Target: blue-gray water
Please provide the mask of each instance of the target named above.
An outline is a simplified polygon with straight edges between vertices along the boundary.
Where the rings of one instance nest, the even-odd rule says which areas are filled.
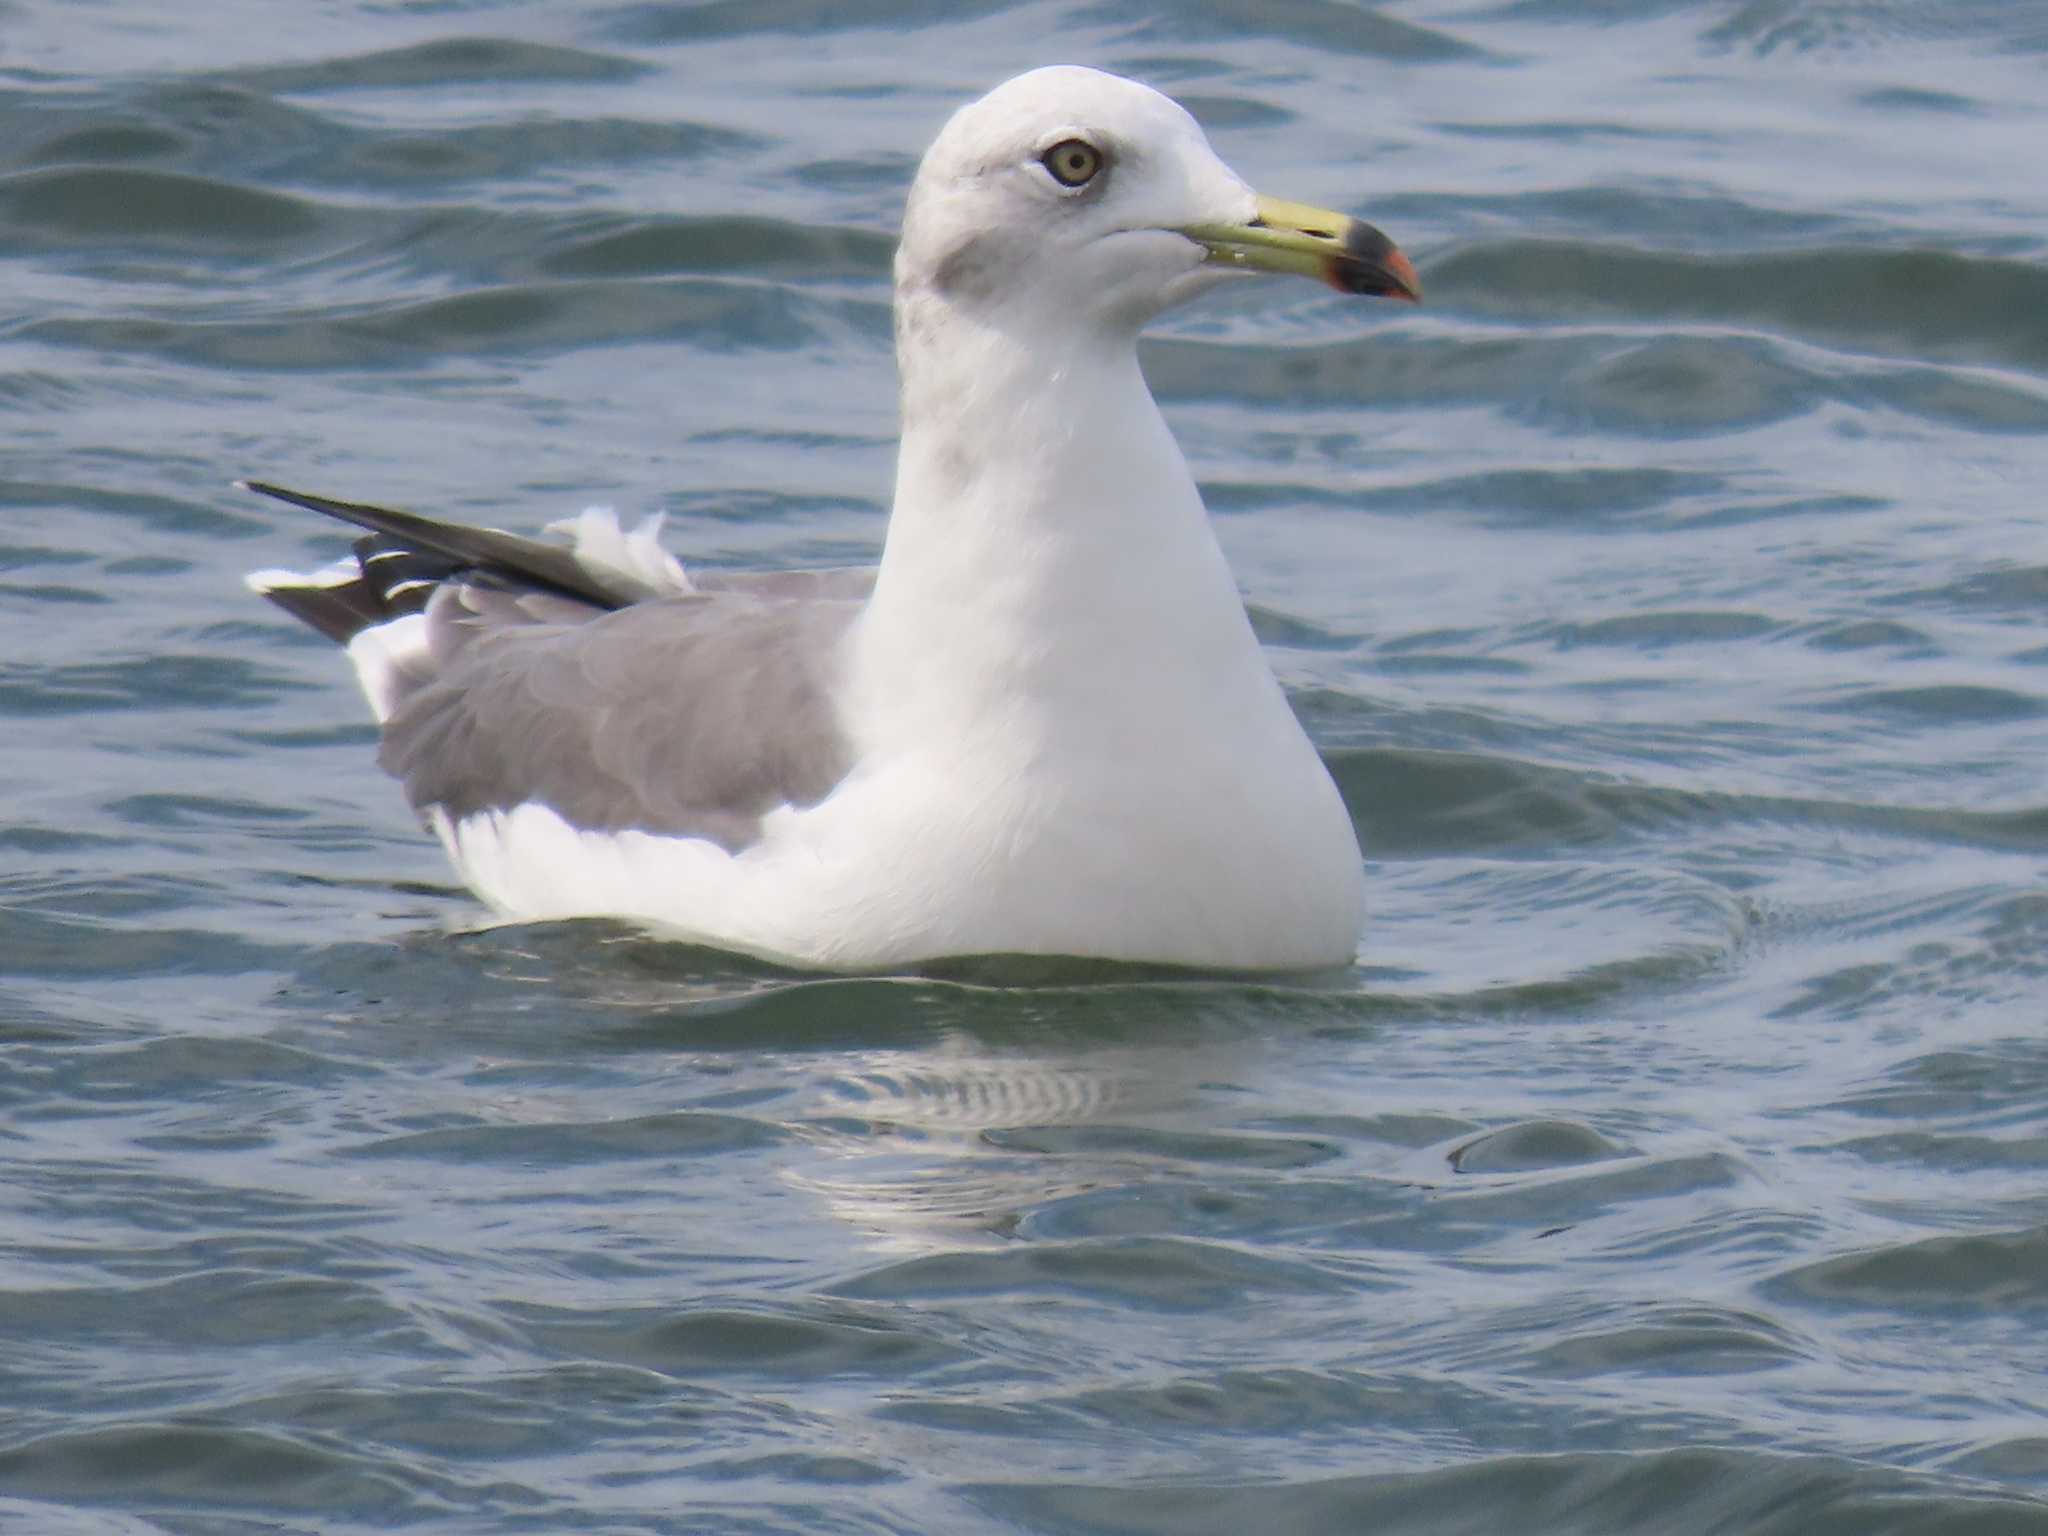
[[[2048,5],[1928,0],[1607,0],[826,6],[807,3],[5,4],[0,34],[0,1528],[30,1532],[1940,1532],[2048,1532],[2048,173]],[[797,980],[595,924],[485,931],[386,780],[341,657],[241,591],[240,572],[337,553],[338,532],[227,488],[246,473],[530,530],[593,502],[670,514],[671,545],[700,562],[835,563],[873,553],[889,495],[893,414],[886,279],[895,215],[916,157],[951,105],[1025,66],[1060,59],[1116,67],[1180,94],[1256,187],[1370,216],[1418,259],[1426,307],[1350,303],[1306,283],[1250,285],[1163,324],[1147,358],[1289,690],[1340,778],[1368,849],[1374,913],[1356,972],[1307,987],[1077,976],[1033,989],[954,979]]]

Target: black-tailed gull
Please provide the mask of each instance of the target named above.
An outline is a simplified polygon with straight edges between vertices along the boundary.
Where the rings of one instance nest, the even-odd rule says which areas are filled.
[[[1382,233],[1344,215],[1258,197],[1217,158],[1189,114],[1146,86],[1084,68],[1055,66],[1015,78],[954,115],[925,156],[910,193],[894,273],[902,424],[895,501],[875,571],[691,575],[657,547],[653,526],[626,535],[608,515],[584,514],[565,546],[252,484],[252,488],[371,529],[341,566],[314,575],[257,572],[250,585],[347,649],[383,733],[380,756],[477,894],[506,918],[624,917],[707,944],[805,967],[863,971],[980,954],[1066,955],[1244,970],[1309,969],[1351,961],[1363,921],[1363,868],[1349,815],[1262,654],[1187,467],[1139,372],[1134,342],[1149,318],[1239,272],[1313,274],[1350,293],[1417,296],[1415,272]]]

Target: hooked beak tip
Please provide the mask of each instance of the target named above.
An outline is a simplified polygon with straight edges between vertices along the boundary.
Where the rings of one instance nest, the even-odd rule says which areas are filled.
[[[1354,219],[1345,230],[1341,252],[1331,254],[1325,261],[1323,278],[1331,287],[1348,294],[1393,298],[1412,303],[1420,303],[1423,288],[1410,260],[1390,239],[1374,226]]]

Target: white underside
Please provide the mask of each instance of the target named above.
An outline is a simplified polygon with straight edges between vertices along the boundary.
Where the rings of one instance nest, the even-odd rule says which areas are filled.
[[[1019,786],[992,795],[962,794],[961,776],[942,762],[874,761],[818,806],[773,812],[759,841],[734,855],[706,840],[576,829],[543,804],[452,820],[437,811],[431,820],[462,879],[500,915],[519,921],[609,915],[648,923],[682,938],[811,969],[870,970],[958,955],[1016,954],[1085,956],[1235,970],[1299,970],[1351,963],[1363,915],[1363,875],[1346,816],[1327,775],[1312,756],[1265,780],[1260,798],[1271,814],[1246,816],[1248,798],[1235,773],[1216,783],[1180,763],[1171,777],[1101,786],[1102,808],[1070,837],[1053,836],[1047,822],[1070,812]]]
[[[861,687],[859,655],[884,649],[857,630],[843,712],[860,754],[857,769],[822,803],[769,814],[758,840],[735,855],[704,839],[578,829],[538,802],[455,820],[434,809],[428,818],[462,880],[503,919],[526,921],[605,915],[645,923],[680,938],[805,968],[860,971],[970,954],[1075,955],[1234,970],[1301,970],[1351,963],[1362,920],[1364,878],[1347,811],[1256,652],[1245,658],[1243,685],[1197,708],[1163,710],[1133,735],[1078,730],[1026,752],[1005,729],[946,731],[900,704],[885,653],[870,659],[876,685]],[[389,716],[407,675],[428,667],[425,620],[415,615],[359,633],[347,650],[378,720]],[[984,632],[981,643],[1000,651],[1004,640]]]

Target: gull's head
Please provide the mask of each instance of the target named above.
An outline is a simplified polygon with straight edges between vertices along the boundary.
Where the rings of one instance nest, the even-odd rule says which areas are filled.
[[[1235,272],[1266,270],[1317,276],[1346,292],[1416,298],[1420,288],[1406,259],[1378,230],[1348,216],[1259,196],[1217,157],[1195,120],[1175,102],[1141,84],[1091,69],[1058,65],[1019,75],[956,113],[928,150],[910,194],[896,266],[899,304],[928,304],[1030,326],[1038,333],[1071,325],[1079,332],[1131,334],[1150,317]]]

